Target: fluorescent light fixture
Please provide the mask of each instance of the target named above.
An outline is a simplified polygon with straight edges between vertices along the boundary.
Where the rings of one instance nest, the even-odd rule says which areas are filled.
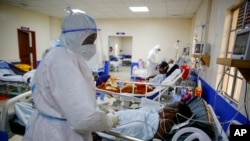
[[[147,7],[143,6],[144,7],[129,7],[132,12],[148,12],[149,11]]]
[[[71,9],[71,7],[67,7],[65,10],[66,12],[71,13],[87,13],[79,9]]]
[[[79,9],[73,9],[71,10],[75,13],[87,13]]]

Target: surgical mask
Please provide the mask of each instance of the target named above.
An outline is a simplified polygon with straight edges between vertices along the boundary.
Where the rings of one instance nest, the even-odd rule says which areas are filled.
[[[84,45],[80,47],[80,51],[81,49],[80,53],[87,61],[91,59],[96,53],[96,45],[94,44],[86,44],[88,45]]]

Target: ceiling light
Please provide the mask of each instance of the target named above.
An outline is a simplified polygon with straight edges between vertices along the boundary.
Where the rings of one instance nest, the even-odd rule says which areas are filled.
[[[87,13],[79,9],[71,9],[71,7],[67,7],[65,10],[66,12],[71,13]]]
[[[132,12],[148,12],[149,11],[147,7],[129,7]]]
[[[75,13],[87,13],[79,9],[73,9],[71,10]]]

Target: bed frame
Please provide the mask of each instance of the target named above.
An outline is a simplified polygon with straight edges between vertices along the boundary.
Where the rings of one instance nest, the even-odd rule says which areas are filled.
[[[17,102],[22,101],[28,101],[31,95],[31,91],[29,91],[24,93],[23,93],[6,101],[6,102],[2,108],[1,116],[0,129],[1,132],[4,132],[9,135],[8,136],[9,138],[16,134],[17,133],[13,133],[10,129],[9,120],[14,117],[15,113],[13,111],[11,107]],[[224,141],[228,141],[228,137],[227,136],[223,130],[211,106],[209,105],[207,105],[207,110],[212,113],[211,114],[214,121],[213,122],[216,131],[215,138],[216,136],[215,141],[220,141],[222,138],[223,140]],[[141,141],[141,139],[136,138],[120,134],[121,133],[111,132],[113,131],[110,131],[106,132],[101,132],[102,136],[100,137],[113,140],[122,139],[134,141]],[[195,129],[192,131],[193,130],[188,130],[188,132],[197,132],[194,134],[191,133],[190,138],[193,137],[199,138],[202,134],[198,134],[201,133],[196,131],[200,129]],[[177,132],[176,131],[175,136],[182,134]],[[178,137],[172,137],[175,139]],[[0,137],[1,139],[1,135],[0,133]],[[182,128],[185,129],[186,127]],[[201,99],[203,98],[198,98]]]

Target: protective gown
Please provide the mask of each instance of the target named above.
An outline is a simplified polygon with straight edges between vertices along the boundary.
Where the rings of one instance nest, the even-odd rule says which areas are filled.
[[[99,131],[110,130],[112,125],[106,114],[98,110],[95,97],[95,87],[91,71],[89,69],[86,62],[86,58],[90,58],[92,56],[82,55],[78,52],[84,52],[84,50],[89,50],[82,46],[82,42],[91,34],[96,32],[96,25],[92,18],[84,14],[73,14],[65,18],[62,24],[62,33],[60,37],[60,42],[47,53],[39,65],[35,74],[32,89],[33,90],[32,97],[34,101],[35,110],[32,115],[26,128],[26,132],[23,141],[92,141],[91,131]]]
[[[147,76],[152,76],[156,74],[157,74],[156,65],[157,67],[157,62],[156,58],[157,52],[161,51],[160,50],[159,45],[157,45],[151,49],[148,54],[147,61]]]

